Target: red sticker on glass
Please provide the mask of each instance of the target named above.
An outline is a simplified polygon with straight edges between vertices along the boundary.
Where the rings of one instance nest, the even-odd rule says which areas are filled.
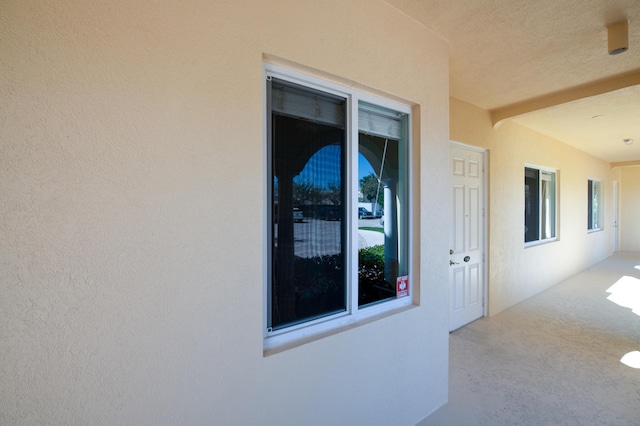
[[[397,298],[401,297],[409,295],[408,294],[409,286],[408,275],[404,275],[406,276],[399,276],[397,279]]]

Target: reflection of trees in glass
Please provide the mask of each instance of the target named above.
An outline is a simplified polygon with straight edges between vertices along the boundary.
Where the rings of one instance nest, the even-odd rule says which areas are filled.
[[[341,205],[341,189],[339,184],[333,183],[328,183],[326,187],[320,187],[309,181],[294,181],[293,186],[293,201],[295,205],[315,205],[320,204]]]
[[[334,183],[329,183],[328,188],[326,192],[326,199],[330,204],[335,205],[340,205],[341,203],[341,190],[340,186]]]
[[[293,196],[294,204],[300,205],[304,205],[315,204],[319,203],[322,198],[322,190],[315,185],[311,182],[294,182],[293,191]]]
[[[380,205],[384,205],[384,191],[378,189],[379,184],[377,178],[375,174],[372,173],[360,179],[360,190],[362,194],[363,200],[367,202],[372,202],[376,201],[376,195],[378,196],[377,201]]]

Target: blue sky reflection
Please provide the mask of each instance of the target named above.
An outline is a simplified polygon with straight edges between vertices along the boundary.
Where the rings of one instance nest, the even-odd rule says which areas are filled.
[[[336,145],[330,145],[324,147],[313,155],[299,175],[294,178],[294,181],[298,183],[307,182],[311,182],[320,187],[326,187],[330,184],[335,184],[339,182],[340,170],[340,147]],[[358,154],[358,181],[363,177],[375,172],[369,163],[362,154]]]

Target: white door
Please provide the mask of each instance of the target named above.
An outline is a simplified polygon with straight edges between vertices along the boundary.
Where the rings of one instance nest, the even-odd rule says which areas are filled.
[[[450,151],[453,197],[453,225],[450,238],[450,331],[455,330],[483,316],[485,312],[484,306],[485,286],[484,255],[485,247],[485,231],[484,206],[485,202],[484,185],[484,151],[451,142]]]
[[[613,181],[613,252],[617,252],[619,248],[619,244],[618,240],[619,236],[618,228],[619,214],[618,205],[619,201],[618,196],[619,198],[619,187],[617,181]]]

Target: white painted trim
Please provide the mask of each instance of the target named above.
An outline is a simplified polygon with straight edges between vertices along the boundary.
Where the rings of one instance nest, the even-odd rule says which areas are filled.
[[[484,203],[483,232],[485,236],[484,241],[484,265],[485,267],[483,275],[484,283],[484,298],[485,302],[484,307],[484,316],[488,317],[489,295],[489,258],[490,260],[489,251],[489,235],[488,231],[489,227],[489,215],[490,211],[489,198],[489,184],[488,180],[489,164],[489,151],[485,149],[483,151],[484,168],[483,173],[484,197]]]
[[[269,292],[269,277],[271,273],[271,266],[269,260],[269,249],[268,245],[272,239],[271,231],[270,202],[270,182],[269,175],[270,151],[268,141],[268,127],[269,116],[267,85],[266,83],[268,74],[263,66],[262,87],[262,134],[263,160],[262,164],[263,188],[263,206],[262,210],[263,242],[262,252],[263,266],[262,270],[263,316],[262,326],[264,331],[268,322],[269,312],[268,308]]]
[[[413,233],[414,228],[413,215],[413,182],[417,177],[413,175],[412,107],[410,102],[403,104],[357,90],[272,64],[263,63],[264,82],[269,77],[273,77],[303,86],[345,98],[348,122],[345,130],[349,136],[347,151],[347,163],[351,166],[346,175],[350,183],[347,187],[347,210],[352,213],[346,218],[350,237],[346,249],[350,253],[357,253],[358,242],[357,225],[357,176],[358,126],[352,125],[358,116],[358,100],[406,114],[407,136],[407,184],[408,256],[408,269],[410,276],[410,284],[408,296],[359,308],[357,288],[354,284],[357,280],[357,255],[351,257],[355,259],[355,267],[348,265],[352,270],[347,279],[347,284],[350,291],[347,297],[346,311],[337,313],[277,330],[269,330],[267,326],[268,322],[270,260],[268,255],[271,241],[269,211],[270,198],[268,137],[268,118],[267,108],[263,108],[263,154],[265,159],[263,175],[265,180],[263,226],[264,226],[263,269],[263,348],[266,353],[333,332],[394,313],[417,303],[414,299],[414,287],[419,284],[411,274],[414,266]],[[263,81],[263,106],[268,104],[266,85]]]
[[[347,132],[349,136],[349,140],[347,144],[347,162],[350,166],[347,171],[347,178],[350,185],[347,185],[348,191],[347,198],[348,220],[347,228],[350,232],[350,237],[347,246],[348,253],[357,253],[358,247],[358,225],[359,221],[358,214],[358,179],[357,175],[358,161],[358,143],[352,142],[358,140],[358,126],[353,125],[358,115],[358,95],[354,94],[348,99],[347,110],[348,123]],[[351,256],[350,270],[347,279],[347,283],[349,291],[347,299],[347,306],[350,313],[355,314],[358,310],[358,287],[354,284],[358,282],[358,255]]]
[[[613,213],[613,239],[613,251],[614,253],[619,251],[619,182],[614,180],[612,183],[612,187],[613,195],[612,193]]]

